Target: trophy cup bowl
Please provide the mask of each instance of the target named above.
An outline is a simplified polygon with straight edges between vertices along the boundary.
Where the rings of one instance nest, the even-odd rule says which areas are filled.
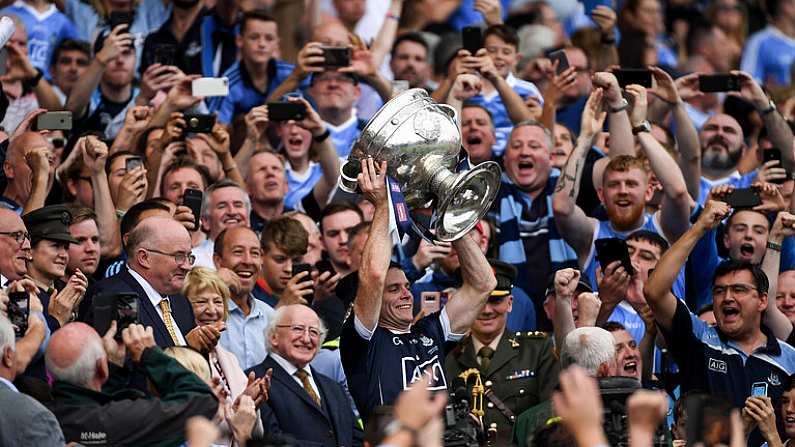
[[[347,161],[341,168],[339,186],[342,190],[353,193],[358,189],[357,176],[361,171],[361,161],[371,157],[377,164],[387,160],[387,174],[399,184],[409,209],[434,208],[437,218],[433,226],[436,240],[448,242],[459,239],[475,226],[491,205],[499,189],[501,170],[498,164],[491,161],[482,163],[465,172],[455,173],[461,146],[461,136],[454,109],[448,105],[435,103],[423,89],[410,89],[387,102],[370,120],[354,144]]]

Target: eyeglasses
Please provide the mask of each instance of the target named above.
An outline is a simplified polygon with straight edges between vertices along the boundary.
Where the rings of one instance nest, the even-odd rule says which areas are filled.
[[[319,339],[323,333],[319,328],[313,327],[307,327],[303,325],[277,325],[276,328],[289,328],[291,332],[294,336],[302,336],[308,331],[310,338],[315,339]]]
[[[190,265],[194,264],[196,257],[191,253],[178,252],[176,253],[168,253],[153,249],[147,248],[142,248],[142,249],[158,254],[171,257],[174,259],[177,264],[182,264],[187,261],[188,261]]]
[[[26,239],[30,241],[30,233],[23,231],[16,231],[14,232],[0,232],[0,236],[1,235],[7,236],[12,238],[19,244],[23,244]]]
[[[738,283],[729,285],[713,286],[712,291],[713,297],[722,297],[726,296],[727,290],[731,290],[732,296],[746,296],[753,290],[757,290],[757,288],[753,286],[746,284]]]

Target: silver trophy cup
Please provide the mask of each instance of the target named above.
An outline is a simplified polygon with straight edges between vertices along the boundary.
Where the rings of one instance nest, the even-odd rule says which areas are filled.
[[[431,224],[435,234],[434,239],[441,241],[453,241],[462,237],[477,224],[482,216],[487,212],[499,189],[501,170],[498,164],[490,161],[482,163],[465,172],[455,173],[461,146],[461,136],[454,109],[446,104],[437,104],[423,89],[410,89],[391,99],[373,116],[354,144],[347,162],[342,166],[339,185],[342,190],[353,193],[357,190],[357,176],[361,171],[361,161],[371,157],[377,164],[386,159],[388,165],[387,172],[400,186],[409,209],[433,208],[436,218]],[[418,223],[411,218],[416,230]]]

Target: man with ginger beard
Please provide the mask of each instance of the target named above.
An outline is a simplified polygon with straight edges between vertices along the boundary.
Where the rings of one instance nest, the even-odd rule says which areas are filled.
[[[462,371],[471,368],[479,369],[485,389],[487,403],[483,418],[484,426],[489,427],[496,423],[498,445],[509,444],[516,415],[531,407],[549,399],[552,391],[556,385],[559,366],[553,350],[552,339],[542,332],[510,332],[506,326],[508,315],[511,311],[513,299],[511,293],[512,285],[517,273],[513,265],[491,260],[497,282],[497,286],[490,296],[471,328],[470,335],[464,339],[445,358],[445,374],[451,382]]]

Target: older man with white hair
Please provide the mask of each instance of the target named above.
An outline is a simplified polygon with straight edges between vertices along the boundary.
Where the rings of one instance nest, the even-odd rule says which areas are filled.
[[[53,334],[46,351],[45,358],[48,369],[54,378],[52,402],[50,408],[60,423],[67,443],[102,445],[179,445],[185,443],[185,425],[192,416],[214,417],[218,409],[218,401],[212,390],[197,376],[180,365],[156,346],[151,327],[132,324],[122,331],[123,344],[115,339],[116,327],[115,321],[103,339],[88,325],[81,323],[69,323]],[[160,397],[152,397],[127,387],[123,380],[108,380],[113,375],[123,373],[127,353],[136,366],[144,371]]]
[[[618,375],[617,367],[615,342],[612,334],[606,330],[598,327],[587,326],[575,329],[567,334],[560,355],[561,367],[562,371],[572,365],[577,365],[581,367],[591,376],[597,378],[614,376]],[[530,408],[518,416],[514,431],[514,445],[523,446],[532,445],[532,436],[538,427],[555,415],[549,400]]]
[[[64,445],[64,438],[55,416],[41,404],[29,396],[19,392],[12,382],[16,377],[19,369],[18,365],[16,341],[14,328],[8,319],[0,314],[0,408],[6,409],[0,413],[0,446],[21,445],[54,446],[60,447]],[[39,330],[43,333],[43,322],[38,321],[38,317],[31,315],[29,321],[34,324],[38,324]],[[44,337],[38,337],[39,344]]]
[[[214,241],[224,229],[241,226],[250,228],[250,215],[252,207],[249,194],[235,182],[230,180],[222,180],[212,185],[205,191],[201,208],[201,219],[200,226],[207,234],[207,239],[195,246],[192,251],[196,258],[195,265],[212,269],[216,268],[213,261]]]
[[[326,336],[326,328],[318,316],[310,307],[300,304],[279,307],[273,315],[265,331],[266,342],[269,354],[261,364],[251,369],[258,378],[264,376],[268,369],[273,370],[268,402],[260,408],[264,431],[271,434],[287,433],[295,439],[297,443],[328,446],[349,446],[353,444],[355,434],[358,438],[359,432],[348,400],[342,388],[337,382],[315,370],[310,364],[315,357]]]

